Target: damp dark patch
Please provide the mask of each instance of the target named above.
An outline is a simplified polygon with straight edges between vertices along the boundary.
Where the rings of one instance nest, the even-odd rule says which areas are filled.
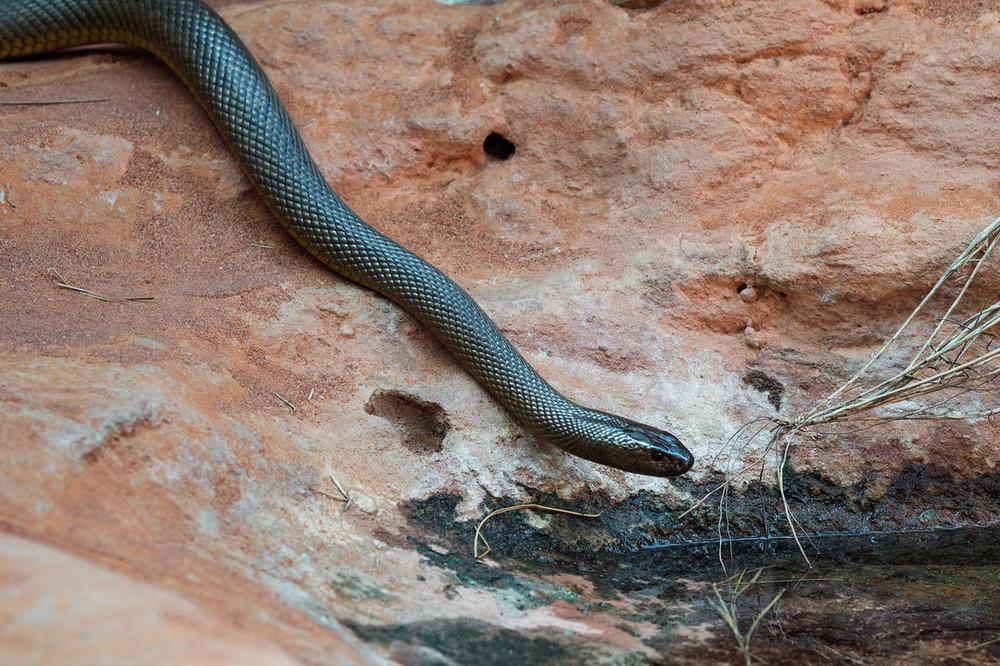
[[[445,410],[437,403],[425,400],[404,392],[380,389],[375,391],[365,404],[365,411],[369,414],[384,418],[398,428],[403,435],[403,445],[414,453],[425,455],[441,451],[444,439],[450,429],[450,424]]]
[[[411,524],[420,526],[419,536],[410,536],[403,540],[388,534],[380,536],[382,540],[418,552],[430,565],[449,572],[455,577],[455,582],[463,586],[514,592],[509,602],[524,611],[557,601],[575,604],[577,600],[575,591],[537,580],[531,576],[503,568],[483,566],[471,556],[471,542],[475,526],[469,521],[456,521],[456,509],[461,497],[455,494],[441,493],[424,500],[405,502],[403,509]]]
[[[648,10],[656,8],[666,3],[668,0],[609,0],[611,4],[619,6],[626,9],[644,10]]]
[[[785,389],[781,382],[760,370],[750,370],[742,378],[743,383],[768,396],[768,401],[776,410],[780,410]]]
[[[528,522],[530,514],[518,511],[498,516],[483,527],[483,534],[493,550],[493,558],[504,562],[502,567],[487,567],[475,561],[471,553],[476,521],[457,519],[456,508],[461,498],[453,494],[437,494],[425,499],[406,502],[401,507],[414,535],[409,538],[408,548],[414,548],[433,566],[450,571],[462,585],[522,592],[527,605],[538,605],[556,598],[571,602],[572,591],[541,588],[534,576],[542,574],[577,573],[595,582],[595,594],[611,598],[617,593],[609,568],[619,567],[618,557],[603,548],[612,540],[612,525],[605,524],[604,517],[593,520],[560,515],[540,514],[551,519],[546,529],[538,530]],[[539,503],[587,512],[588,508],[577,502],[571,507],[563,500],[539,492],[537,499]],[[521,502],[513,498],[488,498],[484,502],[483,513]],[[607,507],[606,499],[594,506]]]
[[[549,666],[571,663],[575,652],[555,640],[525,632],[519,632],[494,626],[476,620],[438,620],[405,624],[374,626],[348,620],[343,623],[362,640],[381,644],[389,648],[401,663],[444,663],[477,664],[481,666],[508,666],[512,664],[535,664]],[[427,654],[428,649],[437,655]]]
[[[492,587],[512,587],[514,579],[509,572],[491,567],[484,567],[474,561],[470,554],[471,541],[470,522],[456,520],[457,507],[462,499],[460,495],[452,493],[440,493],[421,500],[414,500],[403,503],[403,511],[411,525],[416,527],[420,537],[408,537],[408,547],[413,548],[429,561],[431,565],[448,570],[455,574],[459,581],[468,586],[477,585]],[[392,541],[391,534],[379,537],[385,540]]]
[[[956,651],[992,640],[1000,628],[1000,472],[965,480],[931,464],[907,467],[886,486],[875,474],[849,487],[789,467],[786,479],[789,500],[802,525],[803,543],[815,567],[808,570],[788,534],[776,490],[756,484],[731,496],[730,538],[719,544],[720,509],[715,501],[680,522],[675,516],[690,503],[665,500],[665,494],[637,493],[618,502],[591,491],[560,498],[526,487],[513,495],[487,498],[474,518],[458,514],[463,495],[454,491],[400,504],[403,524],[375,535],[384,543],[419,554],[424,563],[414,576],[446,610],[462,599],[492,597],[506,613],[527,613],[541,607],[560,617],[571,615],[591,627],[619,626],[624,633],[639,629],[650,660],[601,636],[515,629],[515,636],[494,625],[445,620],[373,627],[358,617],[350,628],[372,645],[383,646],[399,663],[502,663],[504,656],[552,664],[744,663],[714,603],[712,587],[732,575],[767,566],[760,579],[741,599],[737,613],[741,627],[748,627],[777,593],[784,595],[757,632],[752,649],[758,660],[774,663],[821,663],[832,654],[848,654],[859,662],[881,663],[905,654],[921,664],[924,650]],[[603,514],[593,520],[518,511],[495,517],[483,530],[493,549],[490,564],[476,563],[470,550],[476,522],[489,510],[525,501],[527,497],[545,504]],[[672,482],[679,492],[695,499],[717,485],[721,478],[677,479]],[[970,650],[986,662],[1000,658],[1000,645]],[[357,595],[377,596],[349,579],[336,582]],[[516,638],[533,644],[527,653],[508,650],[507,641]],[[534,644],[540,636],[557,645]]]
[[[735,612],[740,627],[750,626],[768,603],[781,593],[780,607],[764,619],[750,647],[756,663],[881,663],[912,660],[917,663],[951,663],[946,657],[963,652],[970,663],[993,663],[1000,655],[1000,646],[989,642],[998,635],[995,615],[1000,609],[1000,600],[997,596],[997,567],[914,567],[853,564],[849,566],[821,567],[810,572],[783,568],[768,569],[736,605]],[[705,612],[682,618],[686,624],[700,618],[714,630],[710,639],[694,641],[660,634],[645,644],[668,657],[659,663],[744,663],[735,653],[731,633],[727,638],[718,613]],[[678,621],[660,606],[647,602],[639,607],[658,624]],[[691,606],[704,609],[712,601],[691,595]]]
[[[485,139],[483,143],[483,149],[486,154],[492,157],[502,160],[508,159],[514,155],[516,151],[516,146],[501,134],[492,131]]]
[[[482,529],[500,568],[477,565],[470,554],[476,521],[456,518],[459,495],[443,494],[402,504],[409,526],[410,549],[415,547],[432,565],[452,571],[462,584],[496,588],[525,588],[532,576],[569,573],[587,578],[600,598],[639,591],[656,585],[665,590],[678,583],[674,576],[718,573],[720,554],[733,568],[802,562],[798,547],[788,529],[778,488],[756,481],[729,498],[726,508],[711,500],[682,520],[677,517],[689,504],[644,491],[612,503],[606,497],[585,493],[571,500],[531,490],[534,502],[585,512],[602,512],[598,518],[588,519],[541,513],[547,523],[541,530],[525,511],[511,512],[494,518]],[[867,479],[845,488],[815,474],[800,474],[789,464],[784,483],[789,506],[797,518],[804,549],[815,561],[930,564],[1000,563],[1000,470],[976,479],[959,479],[931,466],[910,466],[895,478],[885,493],[874,499],[870,490],[876,479]],[[682,478],[674,481],[675,488],[696,499],[718,486],[722,477],[709,477],[697,483]],[[523,502],[523,497],[487,498],[481,513]]]
[[[1000,471],[972,479],[958,479],[946,471],[927,465],[910,465],[899,473],[884,493],[873,499],[870,489],[877,479],[869,478],[847,487],[837,485],[817,474],[799,474],[791,465],[786,470],[784,484],[790,508],[796,517],[803,549],[814,561],[889,564],[965,565],[976,563],[1000,564],[1000,522],[997,518],[1000,501]],[[733,567],[752,567],[772,563],[801,561],[798,544],[789,532],[777,488],[753,482],[724,508],[706,505],[695,526],[641,544],[638,549],[653,556],[660,566],[725,559]],[[706,493],[702,486],[692,496]],[[728,529],[719,530],[719,524],[728,524]]]
[[[538,513],[549,522],[543,530],[531,524],[531,513],[519,511],[497,516],[482,529],[492,549],[492,558],[503,563],[501,567],[484,567],[473,559],[471,550],[476,521],[457,519],[455,510],[461,497],[453,494],[441,494],[404,503],[401,508],[418,536],[410,537],[409,548],[415,548],[433,566],[450,570],[463,585],[527,592],[537,601],[544,596],[561,597],[558,590],[542,591],[531,577],[538,575],[572,573],[588,579],[593,587],[592,595],[610,599],[619,594],[656,584],[661,590],[682,584],[663,574],[659,559],[641,551],[643,547],[667,538],[683,529],[675,517],[680,511],[652,493],[642,492],[610,505],[606,497],[578,498],[571,502],[537,491],[533,496],[538,503],[590,513],[604,512],[597,519]],[[489,498],[484,501],[483,513],[521,502],[518,498]],[[712,515],[695,532],[710,538],[717,519]],[[707,557],[699,566],[713,568],[718,565],[713,557]],[[689,561],[683,570],[692,571]]]
[[[467,587],[493,594],[521,612],[558,603],[569,604],[582,616],[613,624],[626,633],[645,626],[640,642],[659,656],[651,661],[632,652],[597,652],[612,648],[584,635],[546,635],[550,643],[535,643],[540,634],[530,631],[511,633],[488,624],[443,621],[383,627],[350,626],[363,639],[386,645],[403,663],[438,663],[439,657],[458,662],[510,663],[519,660],[542,663],[742,663],[730,632],[713,604],[712,585],[736,573],[767,567],[736,608],[741,628],[749,626],[777,593],[785,595],[754,638],[754,656],[775,663],[811,663],[839,653],[878,663],[901,653],[918,656],[935,646],[950,650],[974,647],[978,656],[1000,657],[1000,644],[976,648],[997,635],[1000,595],[1000,470],[969,481],[927,464],[906,467],[885,490],[874,476],[844,487],[815,474],[799,474],[789,465],[784,485],[814,568],[808,569],[788,533],[777,489],[757,482],[731,496],[727,515],[712,501],[680,522],[676,517],[687,505],[645,491],[618,501],[588,491],[568,500],[525,487],[525,493],[538,503],[602,514],[594,520],[515,511],[494,518],[484,528],[495,566],[475,562],[470,549],[477,520],[458,517],[460,494],[444,493],[402,504],[406,536],[379,537],[422,554],[427,565],[442,570],[446,597],[456,600]],[[677,490],[695,499],[718,485],[721,477],[673,480]],[[480,514],[525,500],[519,496],[486,498]],[[696,641],[678,629],[708,626]],[[558,574],[581,576],[587,584],[574,583]],[[509,647],[510,641],[526,642],[524,646]]]

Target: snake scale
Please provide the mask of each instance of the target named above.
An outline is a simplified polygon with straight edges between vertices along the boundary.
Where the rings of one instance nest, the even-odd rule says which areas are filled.
[[[581,406],[560,394],[527,363],[473,299],[446,275],[361,220],[330,188],[302,141],[287,112],[259,65],[239,38],[212,9],[199,0],[0,0],[0,59],[29,56],[75,46],[104,43],[124,43],[152,52],[176,73],[207,112],[252,183],[285,229],[316,257],[334,271],[391,299],[422,323],[484,388],[520,422],[570,454],[630,472],[656,476],[673,476],[686,472],[694,462],[691,454],[671,433],[618,416]]]

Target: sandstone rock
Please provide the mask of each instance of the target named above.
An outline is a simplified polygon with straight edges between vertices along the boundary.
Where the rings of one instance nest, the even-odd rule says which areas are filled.
[[[0,99],[111,98],[109,103],[0,108],[0,525],[73,556],[6,537],[7,567],[22,572],[27,551],[84,588],[99,580],[119,590],[100,616],[52,614],[52,629],[72,636],[81,623],[96,622],[126,662],[138,636],[177,649],[208,635],[201,654],[320,664],[346,660],[479,663],[733,659],[732,636],[705,604],[706,583],[723,578],[711,545],[672,561],[665,550],[622,553],[654,543],[715,538],[717,513],[677,520],[678,512],[719,481],[712,457],[741,425],[760,416],[799,414],[851,375],[909,311],[964,242],[999,211],[1000,8],[989,2],[818,0],[640,2],[511,0],[493,5],[258,1],[214,3],[259,57],[335,189],[367,220],[442,268],[470,291],[550,382],[581,402],[667,427],[689,444],[700,460],[689,478],[675,481],[634,477],[565,456],[516,426],[411,319],[388,302],[323,270],[277,228],[195,102],[162,64],[133,50],[94,50],[0,65]],[[997,524],[999,436],[988,425],[963,423],[894,425],[795,449],[789,489],[805,527],[820,531]],[[892,641],[844,646],[815,628],[836,625],[835,589],[784,599],[789,618],[823,647],[762,637],[771,660],[815,659],[826,647],[873,661],[921,647]],[[471,562],[472,530],[488,509],[534,500],[603,513],[600,519],[499,517],[487,528],[494,561]],[[735,499],[734,531],[782,530],[778,492],[767,481]],[[905,639],[949,609],[893,596]],[[983,601],[940,638],[985,639],[993,607]],[[44,576],[28,573],[4,606],[11,614],[52,593]],[[864,577],[852,590],[858,625],[883,619],[865,594],[894,592]],[[74,284],[114,297],[149,296],[154,300],[102,302],[56,288],[50,266]],[[40,654],[37,632],[21,643],[0,632],[7,655]],[[495,132],[517,148],[506,161],[485,154],[482,143]],[[115,614],[148,618],[136,635],[114,629]],[[363,501],[345,512],[330,475]]]
[[[2,624],[0,653],[7,664],[53,664],[82,663],[203,664],[237,663],[251,665],[293,666],[297,661],[252,635],[241,634],[174,592],[135,581],[49,547],[4,534],[0,539],[0,613]]]

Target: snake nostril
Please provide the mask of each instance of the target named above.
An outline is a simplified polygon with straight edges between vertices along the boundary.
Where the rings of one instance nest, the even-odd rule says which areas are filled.
[[[483,143],[483,149],[486,154],[501,160],[505,160],[513,156],[516,151],[516,146],[501,134],[492,131],[485,139]]]

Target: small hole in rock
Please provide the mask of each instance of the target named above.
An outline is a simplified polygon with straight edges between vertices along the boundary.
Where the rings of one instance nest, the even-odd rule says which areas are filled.
[[[617,5],[626,9],[635,9],[644,10],[653,9],[663,4],[667,0],[610,0],[612,4]]]
[[[740,282],[736,289],[737,293],[741,293],[745,291],[748,287],[749,285],[744,282]]]
[[[485,153],[493,157],[503,160],[510,158],[516,151],[515,145],[499,133],[491,132],[486,138],[483,143],[483,149]]]
[[[420,399],[416,396],[398,391],[380,389],[373,393],[365,405],[365,412],[385,419],[394,425],[403,435],[402,444],[414,453],[429,454],[441,451],[444,438],[451,428],[445,410],[437,403]]]

